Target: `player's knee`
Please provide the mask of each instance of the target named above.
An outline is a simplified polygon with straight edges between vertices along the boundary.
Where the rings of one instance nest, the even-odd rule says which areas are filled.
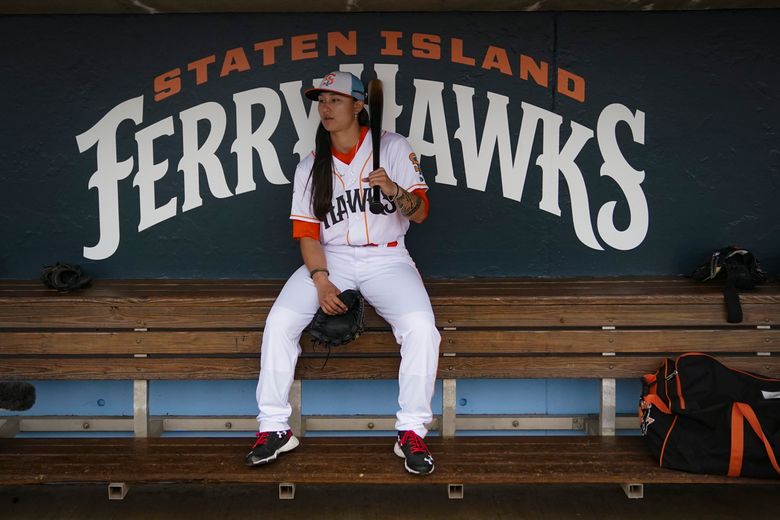
[[[305,325],[301,325],[303,321],[300,314],[285,308],[275,306],[270,311],[265,323],[264,334],[267,333],[293,340],[300,335]]]
[[[285,363],[294,363],[300,352],[299,339],[303,329],[299,315],[289,310],[281,308],[272,308],[266,320],[262,340],[261,355],[267,362],[279,359],[285,359]]]
[[[434,315],[423,312],[417,312],[405,315],[401,318],[396,326],[396,335],[397,339],[402,345],[408,342],[411,342],[417,345],[424,345],[438,352],[439,345],[441,337],[436,327]]]

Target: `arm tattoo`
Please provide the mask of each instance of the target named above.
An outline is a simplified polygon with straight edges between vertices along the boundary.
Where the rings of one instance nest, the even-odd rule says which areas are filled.
[[[397,204],[401,212],[405,217],[409,217],[415,213],[418,210],[422,203],[421,199],[415,195],[411,194],[402,188],[399,188],[399,193],[396,198]]]

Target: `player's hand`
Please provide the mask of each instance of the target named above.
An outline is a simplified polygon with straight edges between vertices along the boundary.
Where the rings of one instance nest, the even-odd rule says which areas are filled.
[[[380,190],[387,196],[393,197],[397,192],[397,186],[389,177],[385,169],[381,167],[376,170],[372,171],[368,176],[362,179],[363,182],[368,182],[370,187],[379,186]]]
[[[348,309],[338,296],[341,291],[323,274],[316,273],[314,282],[317,289],[320,306],[327,315],[337,315],[345,313]]]

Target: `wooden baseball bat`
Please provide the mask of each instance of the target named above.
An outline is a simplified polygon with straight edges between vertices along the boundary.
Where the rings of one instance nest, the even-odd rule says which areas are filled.
[[[378,79],[374,79],[369,82],[368,89],[368,103],[370,115],[370,129],[372,142],[373,156],[373,170],[380,168],[380,140],[382,129],[383,93],[382,82]],[[374,185],[369,206],[372,213],[379,214],[383,212],[383,207],[380,200],[380,188]]]

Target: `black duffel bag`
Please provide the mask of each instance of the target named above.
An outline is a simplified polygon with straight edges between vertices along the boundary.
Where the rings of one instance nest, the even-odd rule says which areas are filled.
[[[689,472],[749,477],[780,478],[780,380],[728,368],[711,356],[693,353],[681,355],[675,360],[666,360],[657,372],[643,376],[643,395],[640,403],[641,429],[651,453],[660,466]]]

